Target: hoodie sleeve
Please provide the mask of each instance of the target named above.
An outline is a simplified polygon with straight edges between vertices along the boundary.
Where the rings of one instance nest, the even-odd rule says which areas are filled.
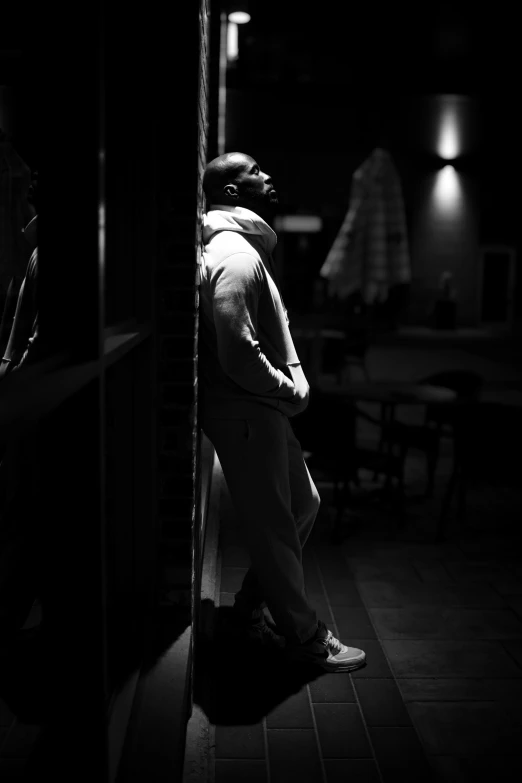
[[[38,274],[38,257],[36,249],[28,263],[27,270],[19,292],[16,310],[10,334],[3,361],[9,363],[7,372],[11,372],[17,369],[24,363],[35,360],[37,355],[39,342],[38,331],[38,306],[36,293]]]
[[[252,255],[245,253],[236,253],[226,258],[214,268],[210,281],[213,304],[213,315],[217,335],[218,355],[221,366],[225,373],[244,389],[254,394],[290,398],[296,393],[295,385],[282,371],[274,367],[261,350],[257,336],[258,301],[265,283],[257,259]]]

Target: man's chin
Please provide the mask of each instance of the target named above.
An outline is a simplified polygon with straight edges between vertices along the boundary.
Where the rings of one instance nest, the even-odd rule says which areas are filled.
[[[276,195],[272,197],[272,194],[268,194],[267,206],[271,213],[276,213],[278,209],[279,205],[279,201],[277,195]]]
[[[279,203],[277,197],[271,198],[269,193],[264,198],[250,200],[244,203],[245,206],[252,211],[258,214],[264,219],[273,217],[277,214]]]

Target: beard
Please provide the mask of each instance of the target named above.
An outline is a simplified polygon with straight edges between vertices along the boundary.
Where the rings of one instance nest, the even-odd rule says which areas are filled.
[[[277,212],[279,204],[277,195],[275,191],[261,192],[252,188],[247,187],[242,194],[242,200],[245,207],[257,213],[265,219],[274,217]]]

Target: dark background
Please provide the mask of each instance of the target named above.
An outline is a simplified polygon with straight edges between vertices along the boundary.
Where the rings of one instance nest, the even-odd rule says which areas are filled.
[[[281,213],[318,213],[324,222],[321,233],[310,236],[306,249],[292,236],[286,238],[283,280],[289,305],[295,292],[297,309],[310,308],[312,286],[348,209],[351,175],[377,145],[389,148],[402,181],[409,230],[426,175],[434,166],[426,95],[457,94],[474,97],[477,114],[460,167],[472,178],[479,209],[479,242],[514,245],[520,255],[518,196],[521,171],[520,140],[518,25],[515,5],[497,3],[480,8],[469,3],[383,4],[364,5],[333,0],[323,7],[272,0],[216,0],[211,3],[209,160],[217,154],[217,67],[220,12],[245,7],[251,15],[250,23],[239,26],[239,59],[227,69],[227,149],[249,152],[273,178],[279,193]],[[15,123],[11,130],[17,151],[32,168],[37,168],[44,136],[64,132],[46,111],[46,88],[36,78],[50,25],[70,26],[70,11],[52,3],[50,8],[32,6],[6,9],[0,31],[0,83],[12,85]],[[148,57],[148,46],[135,35],[127,44],[136,58],[128,78],[136,83],[135,122],[118,129],[127,144],[132,137],[139,143],[140,127],[149,121],[140,111],[140,62]],[[82,151],[79,147],[76,160],[55,162],[71,169],[71,195],[82,186]],[[170,44],[190,56],[187,39],[173,12]],[[172,92],[161,99],[175,102],[184,73],[171,73]],[[522,316],[522,288],[519,282],[515,295],[516,318]]]
[[[520,68],[514,7],[501,3],[482,8],[462,3],[398,4],[358,4],[335,1],[315,7],[269,0],[251,0],[247,3],[215,2],[211,56],[217,57],[218,16],[223,9],[246,8],[252,21],[239,27],[239,59],[227,69],[227,152],[236,149],[250,154],[272,175],[278,191],[281,212],[319,214],[323,219],[323,232],[311,236],[307,250],[300,252],[293,236],[285,250],[285,286],[291,289],[301,281],[301,307],[310,307],[311,287],[348,209],[351,175],[377,145],[386,147],[392,155],[402,181],[408,227],[426,175],[436,166],[426,96],[441,94],[471,95],[475,103],[475,120],[468,133],[466,152],[457,165],[473,179],[479,210],[479,242],[519,245],[518,195],[521,167],[519,141],[521,127],[517,85]],[[216,121],[217,100],[211,101],[209,157],[217,155]],[[518,313],[522,312],[518,285]]]

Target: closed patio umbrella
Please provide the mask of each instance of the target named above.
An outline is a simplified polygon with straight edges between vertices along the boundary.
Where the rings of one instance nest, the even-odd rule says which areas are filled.
[[[358,169],[353,173],[349,210],[330,251],[320,271],[320,275],[329,281],[329,295],[344,300],[359,290],[363,299],[368,305],[386,300],[390,287],[411,281],[409,251],[401,183],[392,159],[387,150],[377,147]]]

